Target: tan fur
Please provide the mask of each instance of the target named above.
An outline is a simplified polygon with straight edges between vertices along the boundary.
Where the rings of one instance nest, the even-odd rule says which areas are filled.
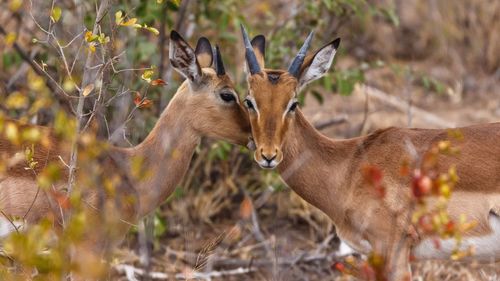
[[[202,84],[193,90],[187,81],[182,84],[176,94],[162,114],[154,128],[142,143],[131,148],[110,147],[108,151],[97,159],[101,163],[100,167],[91,167],[95,172],[91,174],[78,173],[76,191],[83,193],[82,202],[90,215],[87,234],[94,248],[101,250],[103,244],[109,244],[106,237],[100,237],[97,230],[106,228],[115,232],[113,236],[118,241],[124,236],[131,223],[136,223],[139,218],[154,210],[158,206],[173,192],[188,168],[192,155],[202,136],[212,137],[243,145],[247,143],[250,130],[248,119],[239,102],[225,105],[219,96],[220,90],[225,89],[234,92],[234,87],[228,75],[217,76],[212,68],[203,68]],[[26,163],[22,157],[22,161],[7,169],[0,182],[0,210],[10,219],[24,219],[29,223],[34,223],[45,217],[52,216],[59,222],[61,218],[58,205],[48,191],[39,191],[33,171],[24,169]],[[60,142],[54,135],[50,128],[37,127],[48,136],[48,146],[35,145],[35,161],[39,162],[35,173],[40,173],[48,162],[57,162],[64,171],[67,171],[59,156],[68,164],[70,145]],[[115,189],[114,195],[104,190],[104,198],[102,188],[93,188],[82,186],[88,176],[111,180],[115,176],[123,180]],[[8,162],[17,151],[23,153],[27,144],[13,145],[1,135],[0,142],[0,152],[3,162]],[[144,180],[135,179],[132,175],[131,163],[137,155],[145,160],[141,168],[150,175]],[[53,188],[59,190],[67,187],[67,173],[63,173],[61,181]],[[31,125],[23,125],[13,119],[5,122],[14,122],[22,127],[36,127]],[[85,160],[81,160],[80,165],[85,165]],[[81,147],[80,152],[85,152]]]
[[[277,150],[279,163],[278,168],[284,181],[305,200],[325,212],[333,221],[340,237],[361,252],[375,250],[385,255],[389,264],[390,280],[402,280],[409,270],[408,261],[412,244],[405,238],[401,244],[394,242],[407,235],[407,212],[411,196],[408,177],[401,177],[399,171],[404,160],[415,160],[406,145],[410,143],[421,157],[434,144],[441,140],[449,139],[447,130],[436,130],[391,128],[377,131],[367,136],[345,140],[332,140],[322,135],[309,124],[300,111],[289,113],[283,118],[285,106],[296,94],[296,80],[283,71],[267,70],[263,73],[248,77],[250,95],[256,102],[259,114],[249,112],[253,135],[257,148],[255,155],[257,162],[261,159],[261,153],[270,153]],[[460,154],[455,156],[441,156],[439,160],[439,170],[444,173],[452,164],[456,166],[460,179],[454,191],[449,207],[450,216],[456,220],[462,213],[479,222],[478,227],[469,232],[467,236],[481,236],[491,233],[487,217],[493,212],[498,213],[500,206],[500,123],[492,123],[459,128],[464,137],[463,142],[451,139],[453,146],[460,150]],[[367,163],[382,168],[387,193],[384,199],[388,209],[373,194],[363,183],[361,167]],[[277,84],[273,84],[265,77],[270,73],[281,72],[281,77]],[[392,210],[404,214],[393,221]],[[500,257],[498,252],[496,258]]]

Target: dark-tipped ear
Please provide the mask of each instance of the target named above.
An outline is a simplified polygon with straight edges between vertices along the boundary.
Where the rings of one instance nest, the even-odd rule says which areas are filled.
[[[265,63],[265,37],[262,35],[257,35],[251,40],[251,44],[252,46],[257,59],[257,61],[261,69],[264,69]]]
[[[188,79],[193,82],[197,83],[201,81],[202,74],[200,65],[197,60],[195,52],[189,44],[174,30],[170,34],[169,55],[169,59],[171,63],[175,70]]]
[[[207,38],[203,37],[202,37],[198,39],[197,45],[195,51],[196,57],[201,68],[209,67],[212,65],[213,61],[213,57],[212,48],[210,42]]]
[[[325,75],[331,66],[335,55],[340,43],[340,38],[337,38],[324,46],[314,53],[307,56],[306,57],[300,69],[299,83],[299,87],[302,87],[311,82]]]

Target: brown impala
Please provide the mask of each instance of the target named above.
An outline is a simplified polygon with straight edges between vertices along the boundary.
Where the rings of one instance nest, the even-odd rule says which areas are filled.
[[[252,132],[256,147],[255,159],[262,168],[278,168],[284,181],[305,200],[325,212],[334,222],[339,236],[357,251],[367,254],[372,251],[383,253],[386,260],[385,273],[390,280],[406,280],[410,275],[409,258],[412,253],[417,259],[443,258],[451,253],[452,241],[441,241],[441,250],[434,248],[428,237],[413,244],[411,239],[404,239],[402,245],[396,237],[405,237],[408,233],[407,216],[402,216],[393,225],[389,219],[392,213],[387,210],[406,210],[410,204],[411,192],[408,178],[402,177],[399,173],[403,159],[414,159],[412,151],[406,143],[411,143],[417,156],[421,156],[438,141],[447,139],[448,130],[392,128],[377,131],[367,136],[344,140],[329,139],[318,132],[306,119],[298,107],[297,98],[298,91],[308,83],[323,76],[330,68],[340,40],[334,40],[313,53],[306,56],[312,37],[311,33],[287,70],[264,69],[265,39],[261,34],[250,40],[242,25],[248,71],[248,95],[244,101],[248,111]],[[472,245],[476,247],[475,258],[484,261],[500,259],[500,122],[459,128],[465,139],[457,144],[460,156],[440,155],[438,164],[442,168],[454,164],[460,177],[449,203],[448,213],[456,220],[462,213],[479,224],[465,235],[461,245]],[[364,179],[360,169],[366,164],[375,165],[381,169],[386,192],[384,199],[375,198],[370,190],[363,188]]]
[[[100,250],[107,237],[97,237],[96,232],[105,224],[115,231],[114,242],[124,236],[130,224],[152,211],[172,193],[186,172],[195,149],[203,136],[226,140],[239,144],[246,144],[250,135],[250,128],[245,110],[241,105],[230,77],[226,75],[218,47],[213,51],[209,41],[203,37],[199,40],[195,51],[177,32],[173,31],[170,36],[169,58],[173,67],[186,78],[150,133],[142,143],[134,147],[129,148],[111,147],[105,157],[101,171],[106,177],[110,177],[116,172],[123,178],[129,178],[128,183],[117,186],[114,194],[103,199],[98,193],[103,191],[98,187],[87,192],[82,199],[86,204],[89,216],[95,219],[96,225],[87,225],[86,233],[89,237],[88,247]],[[50,192],[39,191],[37,180],[32,171],[25,170],[26,165],[24,161],[19,161],[3,174],[0,183],[0,209],[3,215],[3,225],[12,226],[5,218],[24,218],[16,224],[33,223],[50,215],[61,221],[60,210],[51,203]],[[4,122],[18,124],[24,128],[29,127],[37,128],[51,136],[48,146],[36,145],[34,159],[40,163],[36,168],[37,174],[44,168],[43,163],[51,162],[62,163],[59,158],[68,162],[70,151],[54,137],[51,129],[21,124],[13,120],[4,120]],[[4,162],[8,163],[18,151],[24,152],[24,147],[12,145],[3,135],[0,139],[0,149],[5,157]],[[130,176],[132,163],[138,157],[143,160],[142,169],[150,172],[143,181]],[[116,215],[114,221],[103,221],[99,215],[101,213],[109,214],[102,209],[108,205],[112,205]],[[54,188],[59,191],[66,187],[67,175]],[[216,67],[211,68],[213,60]]]

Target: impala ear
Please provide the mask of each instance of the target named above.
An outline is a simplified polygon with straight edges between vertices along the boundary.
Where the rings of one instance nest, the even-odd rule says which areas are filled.
[[[173,29],[170,35],[169,54],[169,59],[173,68],[186,78],[195,83],[200,83],[202,75],[200,64],[198,62],[197,57],[195,52],[189,44]]]
[[[210,42],[207,38],[203,37],[202,37],[198,40],[195,52],[198,63],[202,69],[203,68],[209,67],[212,65],[213,61],[213,55],[212,48]]]
[[[261,69],[264,69],[265,63],[265,37],[262,35],[257,35],[251,40],[251,44],[253,48],[257,61]]]
[[[340,37],[331,42],[321,48],[313,54],[306,56],[300,70],[299,81],[299,88],[300,88],[317,79],[325,75],[331,66],[335,55],[340,43]]]

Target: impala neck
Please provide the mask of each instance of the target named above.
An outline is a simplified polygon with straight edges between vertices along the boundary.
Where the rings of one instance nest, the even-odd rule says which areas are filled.
[[[297,194],[311,204],[319,208],[334,220],[342,217],[341,205],[346,195],[342,190],[343,183],[346,177],[349,162],[352,156],[350,152],[354,149],[353,142],[344,140],[336,141],[330,139],[320,134],[305,118],[301,112],[297,109],[295,119],[288,131],[283,144],[283,160],[278,166],[282,178]]]
[[[189,115],[182,92],[188,90],[189,87],[181,86],[176,94],[162,114],[153,129],[141,144],[135,147],[126,150],[129,165],[134,158],[141,158],[143,162],[141,166],[142,171],[146,171],[147,175],[145,179],[139,181],[135,184],[135,188],[139,197],[140,208],[139,215],[141,217],[151,212],[169,196],[175,189],[183,177],[187,170],[195,149],[200,141],[201,136],[195,132],[188,120],[190,120]]]

